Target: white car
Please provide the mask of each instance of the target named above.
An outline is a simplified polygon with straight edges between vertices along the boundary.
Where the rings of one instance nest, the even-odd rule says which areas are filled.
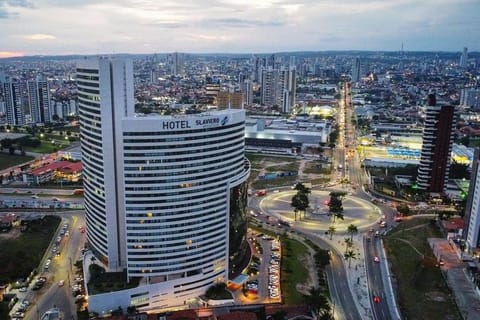
[[[22,287],[18,290],[21,292],[26,292],[27,291],[27,287]]]
[[[61,287],[64,285],[65,281],[63,279],[58,282],[58,286]]]

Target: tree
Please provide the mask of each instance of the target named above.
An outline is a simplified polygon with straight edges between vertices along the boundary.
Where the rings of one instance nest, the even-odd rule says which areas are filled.
[[[299,183],[294,187],[297,191],[297,193],[292,197],[291,201],[291,205],[294,209],[295,213],[295,222],[297,218],[297,211],[303,211],[304,213],[309,206],[309,202],[308,193],[310,193],[310,190],[304,186],[305,185]],[[304,215],[305,217],[305,212]]]
[[[347,231],[350,235],[350,240],[353,241],[353,235],[358,233],[358,228],[354,224],[350,224],[347,229]]]
[[[410,213],[410,209],[406,203],[399,203],[396,208],[398,212],[404,215],[409,215]]]
[[[470,165],[466,164],[459,163],[454,160],[451,164],[450,166],[449,177],[451,179],[470,179],[469,166]]]
[[[303,295],[303,300],[304,298],[305,303],[312,311],[315,315],[317,315],[326,311],[330,311],[331,309],[328,299],[322,293],[320,289],[318,288],[311,287],[307,295]]]
[[[354,251],[350,249],[350,250],[347,251],[344,255],[345,259],[348,260],[349,264],[348,265],[349,269],[351,266],[351,261],[352,259],[356,259],[356,255]]]
[[[328,234],[330,235],[330,240],[332,240],[333,235],[336,231],[336,227],[332,225],[333,226],[330,226],[328,230]]]
[[[331,192],[330,195],[330,200],[328,205],[330,214],[333,216],[333,222],[335,222],[336,218],[338,218],[342,220],[344,219],[343,211],[342,198],[347,194],[344,192]]]
[[[345,253],[347,253],[349,249],[351,249],[353,246],[353,240],[349,238],[345,238],[344,240],[346,247]]]

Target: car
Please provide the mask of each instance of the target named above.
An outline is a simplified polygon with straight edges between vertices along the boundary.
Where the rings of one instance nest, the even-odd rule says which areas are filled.
[[[31,196],[32,199],[36,199],[40,198],[36,195]]]
[[[376,255],[373,260],[374,262],[379,263],[380,261],[378,257]]]
[[[376,303],[380,303],[381,299],[379,296],[375,295],[373,297],[373,301]]]
[[[14,313],[13,316],[17,318],[22,318],[26,315],[22,312],[18,312],[18,311]]]
[[[52,201],[59,201],[59,199],[55,197],[54,198],[53,196]]]
[[[58,286],[61,287],[64,285],[65,281],[63,279],[58,282]]]
[[[27,287],[22,287],[18,290],[21,292],[26,292],[27,291]]]
[[[21,303],[21,305],[28,306],[30,305],[30,301],[25,299],[25,301],[24,299]]]
[[[380,224],[380,228],[381,227],[383,228],[387,226],[387,223],[384,221],[383,220]]]
[[[439,264],[440,266],[444,266],[445,264],[445,262],[441,259],[440,258]]]

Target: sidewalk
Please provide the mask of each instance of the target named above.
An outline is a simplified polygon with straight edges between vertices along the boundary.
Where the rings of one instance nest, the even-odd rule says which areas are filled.
[[[460,260],[452,244],[448,240],[441,238],[429,238],[428,242],[434,254],[439,262],[442,261],[443,265],[441,267],[442,273],[449,287],[453,292],[457,306],[461,314],[464,319],[477,319],[480,314],[480,297],[467,273],[467,264]]]
[[[353,236],[353,249],[355,252],[355,259],[351,260],[350,269],[348,266],[349,262],[345,260],[344,262],[347,269],[348,281],[350,288],[358,310],[363,320],[364,319],[373,319],[370,301],[369,296],[370,298],[366,272],[364,251],[363,242],[363,237],[362,233],[357,235]],[[345,253],[345,246],[344,239],[351,236],[347,234],[343,234],[339,235],[334,235],[330,241],[330,235],[327,235],[324,240],[334,247],[341,254]]]

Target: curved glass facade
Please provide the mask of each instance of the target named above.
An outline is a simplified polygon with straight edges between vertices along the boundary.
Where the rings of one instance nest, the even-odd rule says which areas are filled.
[[[94,63],[82,61],[77,71],[83,169],[85,185],[85,206],[88,241],[94,253],[110,272],[126,270],[129,278],[141,278],[140,284],[144,286],[145,302],[141,305],[149,308],[175,306],[204,293],[214,282],[227,280],[229,269],[242,260],[248,247],[246,240],[246,183],[250,168],[244,157],[244,138],[245,114],[243,110],[223,110],[191,115],[159,116],[143,116],[134,114],[132,72],[131,65],[101,59]]]

